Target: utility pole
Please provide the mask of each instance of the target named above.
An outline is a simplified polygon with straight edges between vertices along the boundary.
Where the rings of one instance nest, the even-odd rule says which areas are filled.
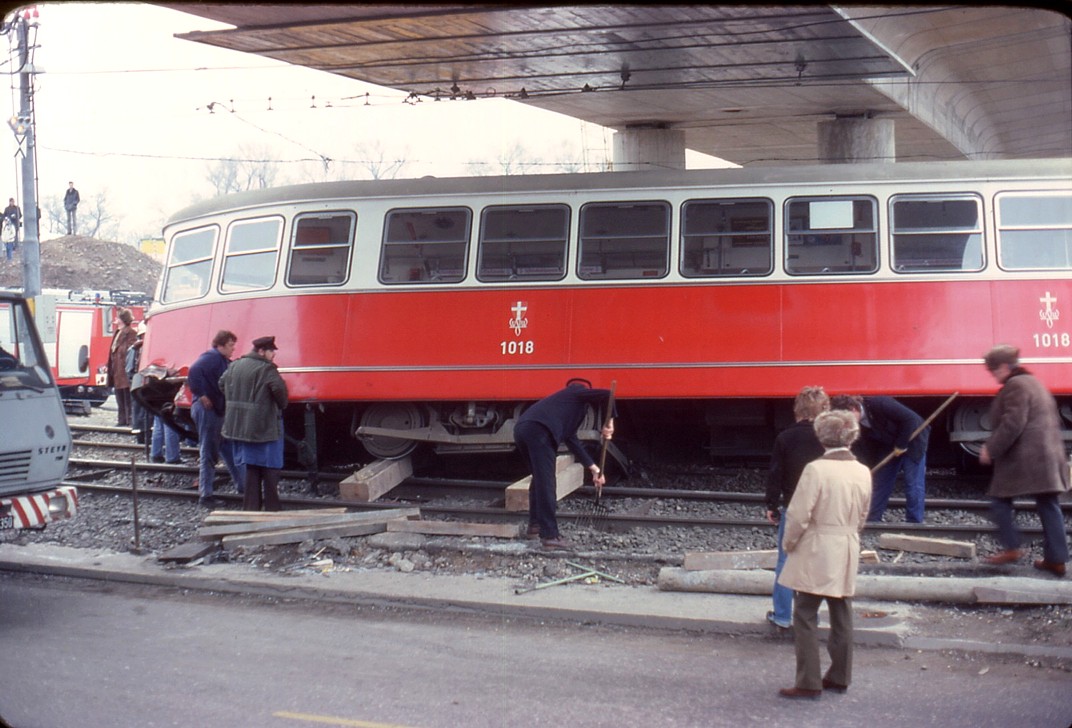
[[[15,29],[18,48],[20,103],[19,112],[8,122],[20,145],[21,164],[23,233],[21,241],[23,262],[24,296],[32,299],[41,293],[41,278],[39,224],[35,170],[35,127],[33,109],[33,76],[36,72],[32,63],[29,40],[30,19],[38,17],[37,9],[25,9],[11,21]]]

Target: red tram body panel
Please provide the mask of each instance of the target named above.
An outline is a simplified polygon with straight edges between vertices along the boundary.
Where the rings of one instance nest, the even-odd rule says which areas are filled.
[[[980,358],[994,343],[1020,346],[1023,360],[1057,395],[1072,425],[1072,159],[1023,162],[932,163],[652,174],[641,173],[320,184],[246,193],[191,207],[167,225],[168,263],[150,314],[143,364],[153,362],[174,372],[191,363],[220,328],[236,332],[241,352],[255,336],[275,335],[280,348],[276,358],[294,403],[364,407],[376,403],[412,403],[435,410],[435,403],[522,403],[536,400],[578,375],[602,387],[615,380],[621,401],[789,400],[805,385],[822,384],[831,392],[919,397],[991,398],[996,389]],[[981,404],[958,422],[963,442],[979,435]]]

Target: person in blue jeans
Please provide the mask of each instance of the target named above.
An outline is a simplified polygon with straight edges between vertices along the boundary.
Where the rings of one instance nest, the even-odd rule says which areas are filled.
[[[855,412],[861,427],[861,459],[877,463],[892,452],[894,457],[873,474],[873,491],[867,522],[881,522],[894,488],[898,473],[903,474],[905,495],[905,521],[911,523],[923,523],[925,510],[925,483],[926,461],[930,427],[923,428],[918,435],[912,436],[925,422],[922,417],[892,397],[884,396],[862,397],[847,395],[838,395],[831,399],[831,408]]]
[[[795,398],[793,411],[795,423],[781,432],[775,439],[766,486],[766,515],[769,522],[777,525],[777,556],[773,594],[773,610],[767,613],[767,621],[781,629],[788,629],[792,625],[793,591],[777,581],[786,562],[786,553],[782,544],[785,526],[784,509],[788,507],[804,467],[825,453],[813,428],[813,420],[821,413],[829,409],[829,398],[821,386],[807,386],[802,389]]]
[[[198,486],[200,504],[211,507],[215,503],[213,484],[216,463],[222,458],[239,494],[244,493],[245,479],[245,466],[236,463],[232,443],[221,435],[226,406],[224,395],[220,386],[220,379],[228,369],[238,337],[230,331],[220,329],[212,340],[212,347],[200,355],[189,370],[187,382],[193,398],[191,413],[198,431],[200,466]]]
[[[154,419],[151,442],[150,453],[151,461],[155,463],[181,464],[180,452],[181,436],[177,431],[166,425],[162,417],[158,415]]]

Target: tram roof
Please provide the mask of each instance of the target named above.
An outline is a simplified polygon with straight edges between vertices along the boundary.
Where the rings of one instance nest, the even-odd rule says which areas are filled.
[[[1072,158],[1055,159],[971,161],[822,165],[775,168],[767,167],[529,175],[336,181],[282,186],[236,193],[199,202],[177,211],[166,224],[225,211],[270,205],[343,199],[373,199],[460,195],[489,195],[531,192],[583,191],[650,188],[733,187],[814,183],[847,183],[968,179],[977,180],[1037,177],[1065,179],[1072,183]]]

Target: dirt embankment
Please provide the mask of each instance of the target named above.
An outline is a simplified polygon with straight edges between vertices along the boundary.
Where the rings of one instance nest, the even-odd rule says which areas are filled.
[[[41,288],[144,291],[152,296],[161,270],[159,262],[130,245],[75,235],[42,241],[40,245]],[[23,287],[22,252],[21,247],[10,262],[0,251],[0,288],[19,288]]]

